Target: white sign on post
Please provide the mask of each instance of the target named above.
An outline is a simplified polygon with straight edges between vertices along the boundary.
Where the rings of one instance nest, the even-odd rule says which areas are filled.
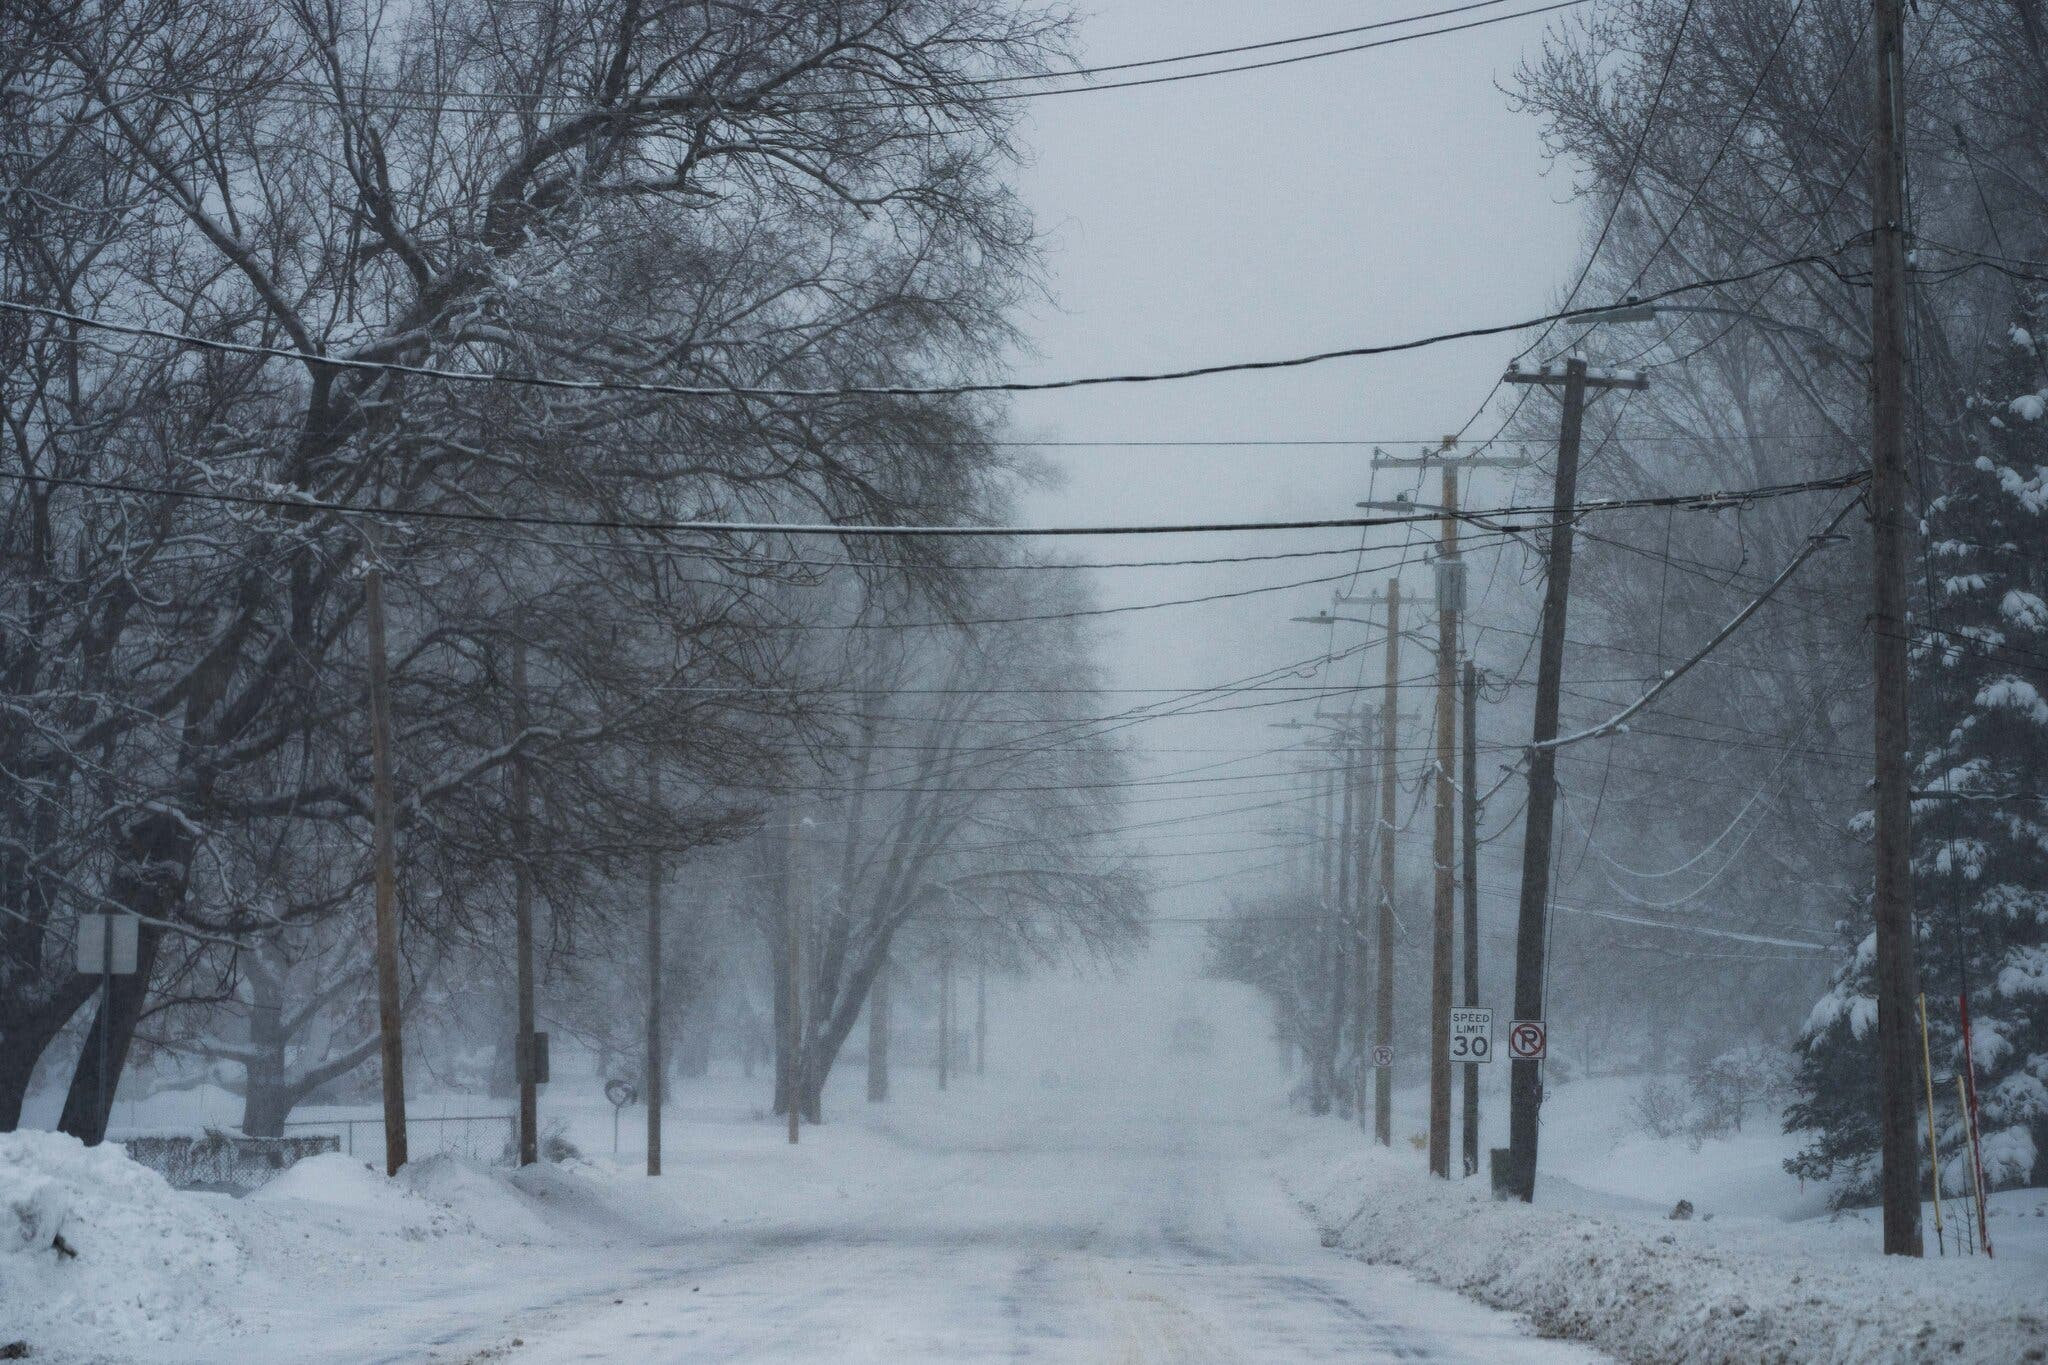
[[[78,973],[92,976],[133,974],[137,970],[139,918],[128,914],[86,914],[79,917],[76,959]]]
[[[1493,1012],[1490,1008],[1462,1007],[1450,1010],[1448,1020],[1449,1051],[1451,1062],[1490,1063],[1492,1056],[1491,1032]]]
[[[1511,1023],[1509,1040],[1512,1058],[1518,1061],[1541,1061],[1547,1058],[1547,1027],[1544,1020],[1518,1020]]]

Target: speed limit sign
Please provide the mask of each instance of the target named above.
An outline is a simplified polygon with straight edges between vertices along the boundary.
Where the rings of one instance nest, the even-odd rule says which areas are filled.
[[[1492,1060],[1491,1044],[1492,1012],[1490,1008],[1465,1007],[1451,1009],[1448,1018],[1448,1048],[1451,1062],[1488,1063]]]

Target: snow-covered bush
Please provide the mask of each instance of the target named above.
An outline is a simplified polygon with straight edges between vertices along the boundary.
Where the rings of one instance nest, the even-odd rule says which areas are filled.
[[[1661,1078],[1653,1078],[1643,1082],[1629,1103],[1629,1117],[1636,1127],[1650,1136],[1661,1139],[1674,1137],[1685,1131],[1690,1117],[1690,1107],[1686,1097],[1676,1084]]]
[[[1687,1078],[1693,1108],[1692,1131],[1702,1137],[1741,1131],[1751,1109],[1771,1103],[1785,1093],[1793,1074],[1792,1058],[1781,1049],[1758,1042],[1729,1050],[1697,1063]]]

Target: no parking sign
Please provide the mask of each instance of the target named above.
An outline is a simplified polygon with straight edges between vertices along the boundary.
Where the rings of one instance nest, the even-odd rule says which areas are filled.
[[[1510,1056],[1517,1061],[1542,1061],[1547,1053],[1547,1031],[1545,1022],[1541,1020],[1518,1020],[1511,1023],[1509,1034]]]

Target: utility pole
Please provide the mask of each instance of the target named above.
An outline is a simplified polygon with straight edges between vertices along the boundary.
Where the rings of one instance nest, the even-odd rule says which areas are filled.
[[[942,1092],[948,1088],[951,1049],[952,1009],[952,969],[950,944],[942,947],[940,953],[939,1012],[937,1064],[937,1088]]]
[[[1463,709],[1461,778],[1463,818],[1462,866],[1463,900],[1463,965],[1464,1005],[1473,1008],[1479,1007],[1478,858],[1479,801],[1477,783],[1476,717],[1477,713],[1477,667],[1469,657],[1463,661],[1462,693]],[[1478,1172],[1479,1134],[1479,1063],[1465,1062],[1462,1141],[1464,1175],[1469,1178]]]
[[[370,555],[365,576],[365,609],[368,655],[372,760],[373,848],[373,910],[387,1175],[395,1175],[407,1162],[407,1126],[403,1071],[402,1018],[398,965],[398,933],[395,912],[394,821],[390,744],[390,711],[380,535],[374,521],[366,523]]]
[[[802,1017],[801,966],[801,928],[799,911],[796,807],[793,802],[786,803],[784,812],[783,869],[782,885],[787,935],[786,951],[788,955],[787,1046],[788,1090],[787,1141],[791,1145],[799,1144],[804,1083],[803,1046],[805,1032]]]
[[[1294,765],[1307,782],[1304,894],[1313,905],[1313,921],[1318,938],[1316,946],[1316,990],[1330,985],[1327,954],[1331,905],[1329,893],[1329,859],[1330,829],[1328,812],[1329,760],[1318,762],[1312,752]],[[1310,1005],[1310,1022],[1303,1040],[1303,1058],[1307,1067],[1309,1109],[1313,1115],[1327,1112],[1336,1073],[1324,1053],[1324,1022],[1318,1005]],[[1304,728],[1299,721],[1285,723],[1283,728]]]
[[[977,958],[975,1048],[975,1069],[977,1077],[985,1075],[987,1031],[987,975],[985,934],[978,946]]]
[[[1529,753],[1528,795],[1517,928],[1514,1020],[1544,1021],[1545,931],[1551,879],[1556,788],[1554,741],[1558,731],[1563,653],[1574,536],[1574,506],[1584,412],[1589,394],[1617,388],[1642,389],[1648,385],[1640,371],[1629,375],[1591,374],[1583,357],[1568,358],[1560,372],[1547,365],[1537,372],[1510,368],[1503,382],[1562,388],[1562,410],[1547,562],[1532,743]],[[1540,1060],[1511,1060],[1509,1192],[1527,1203],[1533,1199],[1537,1160],[1538,1116],[1542,1095]]]
[[[1332,1064],[1333,1101],[1342,1092],[1335,1061],[1340,1054],[1348,1003],[1350,953],[1354,950],[1354,890],[1352,850],[1356,815],[1355,788],[1352,765],[1354,746],[1348,725],[1330,751],[1341,765],[1341,771],[1330,774],[1338,816],[1332,853],[1335,863],[1336,894],[1329,920],[1331,931],[1330,976],[1330,1052]]]
[[[1387,639],[1384,673],[1385,691],[1381,745],[1380,873],[1375,942],[1375,1024],[1374,1135],[1379,1146],[1391,1147],[1391,1114],[1394,981],[1394,918],[1392,900],[1395,888],[1398,785],[1396,733],[1399,715],[1400,591],[1398,578],[1389,578],[1386,591]]]
[[[1335,910],[1339,902],[1338,866],[1341,860],[1337,851],[1340,840],[1337,773],[1326,763],[1320,782],[1322,816],[1320,824],[1321,874],[1321,898],[1327,916]],[[1332,746],[1328,751],[1334,757],[1338,751]]]
[[[1312,842],[1323,847],[1322,871],[1325,899],[1317,923],[1324,929],[1320,970],[1325,978],[1327,1017],[1317,1022],[1310,1074],[1312,1113],[1326,1113],[1329,1103],[1348,1093],[1363,1126],[1365,1074],[1366,943],[1364,929],[1364,890],[1369,878],[1369,856],[1361,830],[1368,815],[1368,795],[1361,783],[1363,752],[1360,718],[1350,711],[1336,717],[1318,710],[1316,727],[1333,736],[1310,747],[1337,760],[1321,766],[1323,781],[1311,789]],[[1350,1018],[1354,1076],[1348,1091],[1336,1062],[1344,1046],[1346,1018]],[[1326,613],[1293,619],[1306,624],[1333,625],[1339,620],[1371,624]],[[1279,722],[1275,728],[1302,729],[1303,721]]]
[[[514,843],[514,891],[517,1012],[515,1058],[518,1075],[518,1163],[523,1167],[538,1162],[535,1026],[534,935],[531,874],[528,862],[530,829],[528,777],[523,753],[515,753],[510,772],[512,828]],[[526,647],[523,641],[514,641],[511,662],[512,713],[515,744],[521,743],[528,724],[526,697]]]
[[[1908,748],[1908,643],[1905,596],[1905,349],[1906,345],[1905,176],[1903,69],[1904,20],[1902,0],[1874,0],[1875,77],[1873,118],[1871,292],[1873,450],[1868,503],[1873,535],[1873,629],[1875,768],[1875,966],[1879,1063],[1883,1248],[1886,1254],[1919,1256],[1924,1253],[1915,1151],[1915,1106],[1910,1011],[1917,989],[1912,920]]]
[[[661,924],[662,872],[659,854],[651,851],[647,862],[646,950],[647,962],[647,1000],[644,1085],[647,1121],[646,1172],[649,1177],[661,1176],[662,1151],[663,1060],[661,1040],[663,935]],[[648,791],[651,804],[660,807],[659,770],[650,759],[648,774]]]
[[[1436,724],[1433,922],[1430,1033],[1429,1165],[1432,1173],[1442,1178],[1449,1177],[1452,1095],[1449,1024],[1453,1004],[1456,913],[1455,787],[1452,776],[1456,735],[1459,623],[1465,592],[1465,566],[1459,554],[1459,468],[1519,467],[1527,462],[1517,458],[1454,454],[1455,438],[1446,438],[1438,448],[1409,459],[1374,451],[1373,468],[1438,468],[1441,473],[1439,552],[1435,562],[1439,636],[1436,657]]]
[[[1360,1131],[1367,1130],[1367,1077],[1370,1066],[1368,1051],[1368,1013],[1371,995],[1368,920],[1373,897],[1370,891],[1373,841],[1365,836],[1365,826],[1372,816],[1367,766],[1371,737],[1369,728],[1361,728],[1348,751],[1347,774],[1357,815],[1353,849],[1355,897],[1351,910],[1351,943],[1353,955],[1353,1020],[1354,1104]],[[1367,726],[1372,722],[1372,713],[1367,711]]]
[[[1455,741],[1455,658],[1458,646],[1458,616],[1463,589],[1463,562],[1457,558],[1457,472],[1448,465],[1441,470],[1444,507],[1436,578],[1439,636],[1437,653],[1433,927],[1432,952],[1429,1163],[1432,1175],[1449,1177],[1451,1105],[1451,1070],[1447,1022],[1452,1005],[1455,916],[1455,893],[1452,758]]]
[[[1374,1137],[1382,1147],[1391,1146],[1391,1092],[1394,973],[1393,966],[1394,918],[1392,900],[1395,885],[1397,798],[1398,794],[1396,738],[1399,714],[1399,659],[1401,636],[1401,599],[1399,578],[1389,578],[1384,596],[1338,596],[1339,603],[1386,606],[1386,652],[1380,728],[1380,807],[1378,838],[1380,864],[1378,880],[1374,954]]]

